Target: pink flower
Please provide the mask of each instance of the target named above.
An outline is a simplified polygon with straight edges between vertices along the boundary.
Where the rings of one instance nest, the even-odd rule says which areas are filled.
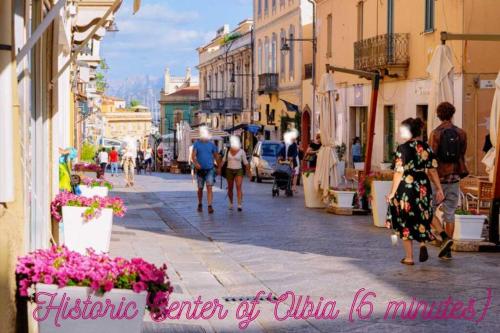
[[[139,293],[147,289],[147,285],[144,282],[140,281],[141,282],[134,283],[132,286],[133,291],[137,293]]]

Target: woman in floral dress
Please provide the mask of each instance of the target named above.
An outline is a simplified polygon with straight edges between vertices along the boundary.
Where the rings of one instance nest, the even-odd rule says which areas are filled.
[[[436,170],[437,162],[434,153],[426,143],[418,139],[422,134],[423,122],[419,119],[409,118],[402,122],[400,129],[400,137],[407,142],[399,146],[396,153],[395,170],[391,192],[388,196],[389,206],[387,216],[387,226],[396,230],[403,242],[406,257],[401,260],[401,264],[414,265],[413,256],[412,241],[420,242],[420,262],[428,260],[428,254],[424,243],[433,239],[430,228],[433,217],[431,179],[436,189],[436,200],[440,202],[445,199]]]

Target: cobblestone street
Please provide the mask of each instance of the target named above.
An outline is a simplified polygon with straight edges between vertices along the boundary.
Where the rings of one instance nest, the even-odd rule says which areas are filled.
[[[245,182],[244,212],[228,211],[224,190],[218,187],[215,193],[215,214],[197,213],[194,187],[188,175],[155,174],[151,176],[137,176],[135,189],[125,189],[122,184],[115,187],[115,193],[123,197],[128,207],[127,217],[115,221],[111,243],[111,255],[129,257],[140,256],[157,264],[167,262],[174,287],[173,300],[191,300],[201,296],[204,301],[218,298],[230,312],[226,320],[169,320],[156,324],[147,316],[143,332],[233,332],[239,330],[235,314],[240,297],[252,297],[260,290],[278,296],[290,290],[297,295],[309,295],[317,304],[322,296],[325,300],[335,300],[339,316],[334,320],[293,320],[279,321],[273,318],[274,304],[264,301],[257,305],[261,315],[247,327],[247,332],[332,332],[336,331],[363,332],[499,332],[500,324],[497,320],[500,309],[500,255],[485,253],[455,253],[452,261],[437,260],[437,248],[430,246],[430,261],[412,266],[402,266],[399,261],[403,255],[402,245],[392,248],[388,230],[375,228],[370,217],[364,216],[345,217],[327,214],[322,210],[304,209],[302,193],[292,198],[271,198],[271,185]],[[406,300],[409,306],[413,298],[427,302],[447,300],[450,295],[454,301],[461,301],[468,305],[470,298],[475,300],[473,317],[478,321],[487,306],[486,316],[478,323],[464,320],[422,320],[420,316],[415,320],[392,319],[392,313],[384,320],[388,302],[392,300]],[[361,320],[355,310],[352,316],[353,322],[349,321],[349,315],[356,292],[363,288],[376,294],[365,299],[373,303],[373,313],[365,320]],[[361,316],[369,313],[369,305],[361,309]],[[287,307],[281,304],[278,312],[283,315]],[[488,305],[488,288],[493,292]],[[225,301],[226,296],[237,300]],[[291,305],[290,297],[285,303]]]

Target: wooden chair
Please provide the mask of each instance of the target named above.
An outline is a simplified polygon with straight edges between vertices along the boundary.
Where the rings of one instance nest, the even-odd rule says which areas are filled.
[[[466,209],[474,208],[478,214],[482,213],[486,213],[489,211],[493,197],[493,184],[489,182],[483,181],[479,181],[477,195],[471,193],[467,193],[467,205]]]
[[[474,202],[478,201],[477,200],[477,196],[479,188],[479,179],[470,176],[460,180],[460,193],[461,207],[466,210],[469,210],[469,206],[471,205],[475,206]]]

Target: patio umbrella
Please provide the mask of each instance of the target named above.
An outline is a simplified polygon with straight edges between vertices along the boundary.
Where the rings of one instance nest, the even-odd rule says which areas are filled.
[[[337,128],[336,124],[337,118],[337,114],[335,106],[335,92],[336,88],[332,73],[325,73],[322,77],[318,91],[318,95],[320,111],[320,132],[322,145],[318,153],[316,169],[314,176],[314,184],[316,189],[322,190],[323,196],[327,197],[330,185],[334,187],[338,185],[338,175],[337,170],[338,158],[335,149],[336,144],[335,140]]]
[[[187,121],[181,121],[177,126],[177,139],[179,147],[178,150],[178,156],[177,161],[184,162],[189,162],[189,148],[191,144],[191,128]]]
[[[486,170],[489,176],[490,183],[493,179],[495,163],[497,141],[498,129],[498,123],[500,120],[500,71],[495,82],[495,86],[496,88],[494,96],[490,116],[489,127],[490,140],[493,147],[490,149],[482,160],[482,163],[486,165]]]
[[[436,109],[439,104],[443,102],[449,102],[453,104],[454,100],[453,87],[453,68],[454,68],[451,48],[447,45],[438,45],[435,50],[432,58],[427,70],[431,77],[431,87],[429,96],[428,117],[428,134],[440,124],[436,114]]]

